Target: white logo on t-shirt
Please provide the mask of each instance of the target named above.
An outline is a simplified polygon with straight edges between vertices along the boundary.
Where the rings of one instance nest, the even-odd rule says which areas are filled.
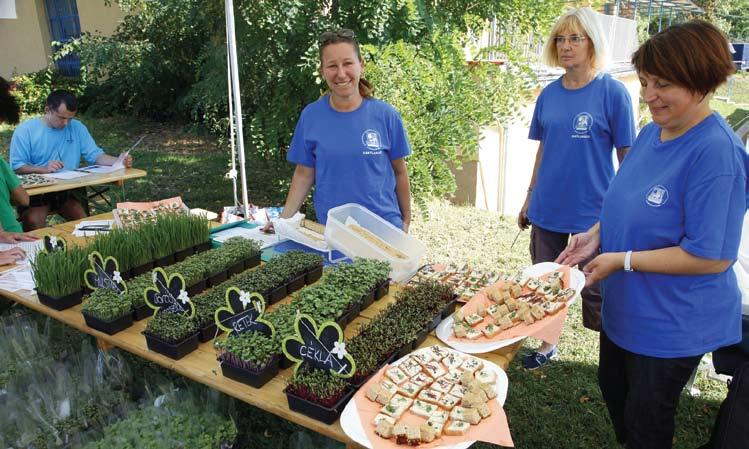
[[[574,131],[578,134],[585,134],[589,133],[593,123],[592,115],[586,112],[583,112],[576,115],[573,121],[573,127]]]
[[[659,207],[665,204],[668,200],[669,195],[668,190],[664,186],[660,185],[656,185],[651,188],[646,197],[646,203],[653,207]]]
[[[369,149],[373,150],[377,150],[381,149],[381,137],[378,131],[370,129],[366,129],[362,135],[362,143]]]

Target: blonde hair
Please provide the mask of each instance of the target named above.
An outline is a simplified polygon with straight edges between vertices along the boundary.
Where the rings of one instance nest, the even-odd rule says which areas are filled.
[[[588,7],[571,9],[559,18],[553,27],[549,36],[546,41],[542,55],[542,62],[548,66],[552,67],[556,67],[560,66],[555,38],[559,35],[568,32],[584,35],[590,40],[590,56],[592,68],[601,69],[607,64],[608,52],[607,43],[602,30],[598,22],[596,17],[598,13]]]

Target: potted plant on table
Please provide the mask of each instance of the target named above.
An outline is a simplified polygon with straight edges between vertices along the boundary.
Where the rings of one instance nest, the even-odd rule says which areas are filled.
[[[85,320],[86,324],[90,327],[110,335],[112,335],[132,325],[133,319],[131,304],[126,295],[121,295],[113,290],[101,288],[94,291],[85,301],[81,310]]]
[[[57,310],[64,310],[82,302],[82,288],[83,274],[88,265],[87,252],[78,247],[70,247],[63,251],[41,252],[30,262],[39,300],[42,304]]]
[[[355,391],[344,379],[334,376],[327,372],[318,370],[299,371],[289,382],[284,392],[286,393],[290,410],[298,412],[327,424],[332,424],[338,418]]]
[[[231,334],[224,338],[216,340],[215,345],[219,352],[218,356],[224,376],[251,386],[255,388],[260,388],[278,373],[280,356],[280,350],[277,341],[258,332],[248,332],[239,335]]]

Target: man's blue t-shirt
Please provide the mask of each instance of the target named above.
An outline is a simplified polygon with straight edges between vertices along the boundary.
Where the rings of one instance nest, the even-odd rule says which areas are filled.
[[[64,170],[73,170],[80,167],[81,156],[91,165],[104,152],[96,144],[85,126],[79,120],[72,120],[63,129],[56,129],[46,125],[41,118],[35,118],[24,122],[17,127],[12,136],[10,150],[10,165],[15,171],[23,165],[46,166],[51,160],[61,160],[64,164]]]
[[[541,141],[543,148],[542,155],[528,211],[528,217],[533,224],[550,231],[565,233],[575,233],[584,232],[597,222],[603,197],[614,174],[612,155],[613,148],[630,147],[635,138],[635,130],[630,96],[622,83],[605,74],[600,74],[583,88],[571,90],[564,87],[560,78],[549,85],[542,91],[537,101],[529,133],[529,139]]]
[[[680,137],[663,143],[660,139],[661,127],[651,123],[642,130],[609,188],[601,210],[600,232],[602,252],[643,251],[677,246],[697,257],[718,260],[736,260],[743,220],[747,205],[747,154],[739,140],[718,114],[713,113]],[[741,337],[741,300],[733,268],[720,273],[701,275],[671,275],[654,273],[617,271],[602,282],[603,307],[602,311],[603,329],[614,343],[631,352],[654,357],[671,358],[699,355],[739,341]]]
[[[403,158],[410,154],[410,147],[401,118],[393,107],[377,99],[365,98],[359,108],[350,112],[340,112],[331,108],[327,95],[305,107],[297,124],[287,157],[287,161],[315,169],[315,189],[314,202],[318,223],[326,223],[328,210],[346,203],[357,203],[365,207],[400,229],[403,225],[401,213],[395,190],[395,177],[391,161]]]

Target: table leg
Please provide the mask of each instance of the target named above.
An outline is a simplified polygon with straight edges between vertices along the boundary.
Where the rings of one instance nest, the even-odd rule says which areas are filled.
[[[115,346],[108,342],[104,340],[96,338],[97,348],[98,348],[104,351],[108,351],[114,348],[115,348]]]

